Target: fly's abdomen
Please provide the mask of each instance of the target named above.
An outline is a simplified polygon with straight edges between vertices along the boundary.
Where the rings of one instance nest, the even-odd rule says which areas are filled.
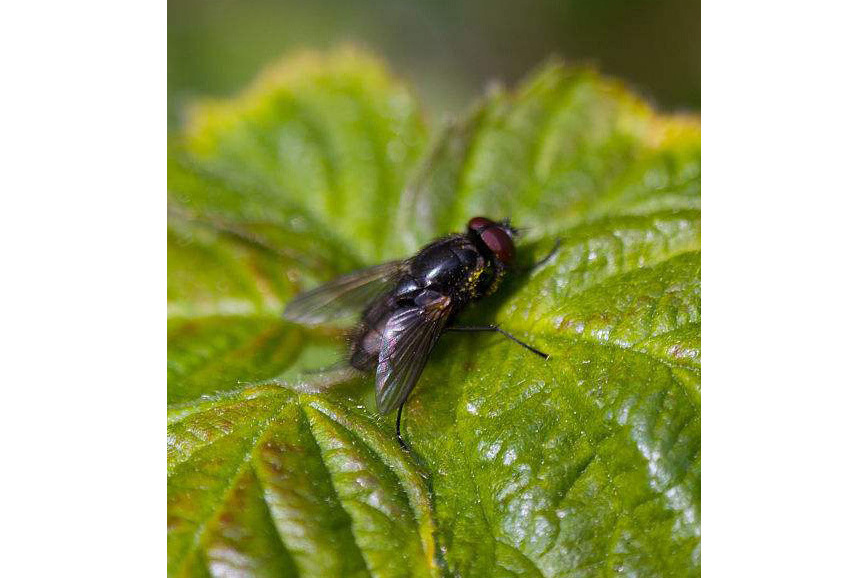
[[[362,371],[369,371],[375,368],[378,360],[383,331],[390,315],[392,295],[388,295],[373,303],[364,313],[362,320],[353,332],[350,339],[350,365]]]
[[[377,326],[366,328],[363,333],[358,333],[352,344],[350,356],[350,364],[355,368],[362,371],[370,371],[375,368],[378,360],[382,337],[382,332],[385,326],[385,320]]]

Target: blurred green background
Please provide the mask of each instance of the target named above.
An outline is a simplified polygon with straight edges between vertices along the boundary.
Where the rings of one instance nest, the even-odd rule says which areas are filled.
[[[369,49],[385,58],[395,72],[407,80],[435,119],[443,114],[460,112],[494,80],[512,85],[552,54],[572,61],[592,63],[604,73],[624,79],[632,88],[664,110],[700,110],[700,2],[696,0],[580,0],[576,1],[532,0],[479,0],[471,3],[454,0],[421,0],[413,2],[394,0],[332,0],[301,2],[294,0],[171,0],[168,5],[168,124],[175,128],[182,119],[185,104],[199,96],[230,95],[244,86],[266,64],[293,50],[331,48],[349,43]]]

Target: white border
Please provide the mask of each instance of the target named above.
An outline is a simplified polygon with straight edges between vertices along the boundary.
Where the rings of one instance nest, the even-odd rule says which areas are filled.
[[[865,151],[864,13],[853,3],[705,3],[702,7],[703,256],[703,422],[703,571],[709,576],[851,576],[867,574],[862,554],[865,536],[864,419],[867,379],[859,361],[865,357],[864,316],[865,178],[860,172]]]
[[[159,576],[165,572],[165,480],[165,240],[166,8],[159,3],[50,2],[6,6],[0,28],[4,86],[0,97],[3,143],[2,207],[3,311],[2,418],[4,523],[4,574],[17,575]],[[864,327],[865,178],[860,169],[865,152],[864,15],[855,3],[777,3],[704,3],[702,37],[704,170],[703,325],[703,571],[709,576],[863,575],[865,412]]]
[[[166,7],[161,3],[103,2],[14,3],[4,7],[0,29],[3,87],[0,97],[2,116],[2,290],[2,433],[3,447],[0,495],[4,497],[3,574],[10,576],[159,576],[165,574],[165,277]]]

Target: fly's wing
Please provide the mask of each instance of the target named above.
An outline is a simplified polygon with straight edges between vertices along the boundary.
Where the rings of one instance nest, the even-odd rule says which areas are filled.
[[[383,333],[376,375],[376,399],[378,410],[383,414],[389,413],[404,401],[416,384],[434,346],[445,327],[452,308],[451,301],[447,296],[427,290],[428,298],[422,305],[402,308],[395,311],[386,323]]]
[[[407,267],[406,261],[393,261],[344,275],[316,288],[299,295],[285,307],[283,317],[287,320],[307,325],[312,325],[335,321],[359,312],[372,301],[390,289]]]

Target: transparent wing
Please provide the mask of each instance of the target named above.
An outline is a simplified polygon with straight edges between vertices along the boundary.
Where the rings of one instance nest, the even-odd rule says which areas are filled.
[[[446,296],[436,293],[426,305],[402,308],[394,312],[386,324],[383,334],[376,374],[376,399],[378,410],[383,414],[389,413],[404,401],[416,384],[434,346],[445,327],[452,308],[450,299]]]
[[[301,324],[312,325],[334,321],[360,312],[365,306],[391,288],[406,269],[406,261],[393,261],[344,275],[316,288],[299,295],[285,307],[283,318]]]

